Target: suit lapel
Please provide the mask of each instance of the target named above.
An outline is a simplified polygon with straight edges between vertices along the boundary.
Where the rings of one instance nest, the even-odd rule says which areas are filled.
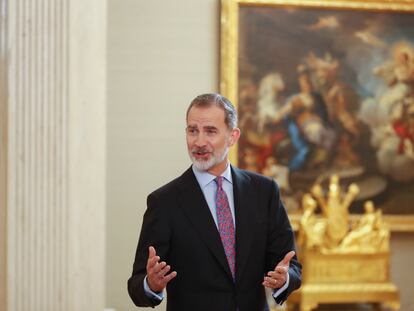
[[[190,168],[181,176],[182,182],[178,184],[181,191],[180,196],[181,206],[185,214],[193,225],[195,230],[199,233],[202,239],[231,279],[232,277],[220,236],[204,196],[191,168]]]
[[[236,220],[236,281],[240,279],[243,272],[246,266],[252,242],[252,232],[248,229],[252,227],[251,222],[254,218],[254,189],[250,183],[250,177],[236,168],[232,167],[233,189]]]

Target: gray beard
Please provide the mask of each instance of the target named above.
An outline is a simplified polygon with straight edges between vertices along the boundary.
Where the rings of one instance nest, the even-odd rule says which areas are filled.
[[[189,155],[192,162],[196,169],[200,171],[206,171],[210,169],[216,165],[217,164],[223,161],[227,155],[230,147],[226,147],[223,151],[223,153],[218,156],[212,155],[212,156],[209,160],[205,161],[200,161],[193,157],[192,153],[189,150]]]

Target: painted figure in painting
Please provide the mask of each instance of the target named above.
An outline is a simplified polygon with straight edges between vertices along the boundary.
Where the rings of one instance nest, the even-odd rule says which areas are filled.
[[[286,117],[286,120],[291,141],[296,150],[289,164],[289,169],[293,171],[304,167],[307,160],[310,166],[318,165],[328,160],[328,156],[335,140],[335,134],[333,130],[330,126],[326,106],[322,97],[313,90],[311,79],[304,66],[299,67],[298,83],[300,87],[300,92],[289,98],[284,106],[277,113],[275,119],[280,120]],[[313,145],[314,151],[311,160],[307,159]]]
[[[351,208],[352,212],[363,212],[363,198],[381,202],[384,213],[410,213],[407,203],[414,200],[414,40],[412,33],[414,26],[411,14],[385,13],[349,10],[320,10],[316,9],[292,10],[281,8],[263,8],[245,7],[240,12],[240,37],[238,55],[238,103],[240,115],[240,124],[245,134],[241,137],[238,152],[239,165],[280,180],[285,186],[281,189],[286,200],[294,199],[299,207],[302,195],[311,188],[314,183],[326,183],[331,173],[337,173],[344,178],[342,187],[355,182],[362,186],[360,194]],[[290,212],[294,210],[291,204],[287,204]]]
[[[375,148],[380,170],[394,180],[401,182],[414,181],[414,157],[413,155],[414,137],[414,48],[407,42],[400,42],[391,47],[390,58],[380,65],[373,69],[373,73],[383,80],[386,85],[385,89],[379,97],[366,99],[363,104],[360,115],[370,126],[374,135],[373,144]]]

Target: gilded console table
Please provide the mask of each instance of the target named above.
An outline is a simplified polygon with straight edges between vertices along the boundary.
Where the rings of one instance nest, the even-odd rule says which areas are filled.
[[[383,304],[393,310],[399,310],[400,306],[399,292],[396,286],[389,281],[389,253],[365,254],[323,254],[316,252],[308,252],[302,260],[304,262],[303,273],[303,284],[300,290],[293,293],[288,301],[288,305],[299,304],[301,311],[309,311],[315,309],[319,304],[328,303],[370,303]]]
[[[296,304],[300,304],[300,311],[309,311],[324,303],[366,303],[383,304],[395,311],[400,309],[399,289],[390,280],[389,229],[383,224],[381,210],[375,210],[373,203],[369,201],[365,203],[365,213],[355,224],[349,221],[348,207],[358,193],[357,185],[351,185],[346,193],[342,193],[338,176],[332,176],[326,196],[320,185],[314,186],[309,194],[304,195],[302,203],[303,213],[300,223],[298,243],[301,251],[300,259],[303,264],[303,284],[300,290],[290,296],[288,302],[289,309]],[[315,212],[319,206],[321,214]]]

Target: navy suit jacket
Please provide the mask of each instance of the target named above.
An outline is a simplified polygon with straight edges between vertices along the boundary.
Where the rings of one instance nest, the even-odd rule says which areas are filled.
[[[191,168],[182,175],[149,195],[147,199],[147,208],[144,217],[135,258],[132,275],[128,281],[129,295],[137,306],[156,306],[160,301],[147,298],[143,286],[148,256],[148,246],[154,246],[162,261],[166,261],[178,274],[167,286],[167,311],[174,311],[263,311],[265,304],[265,292],[262,284],[264,275],[275,268],[288,252],[295,249],[293,232],[275,182],[261,175],[231,167],[232,171],[236,226],[236,281],[233,280],[217,228],[200,187]],[[288,288],[277,298],[277,302],[283,302],[291,292],[301,286],[301,266],[295,256],[290,263],[289,274],[290,280]]]

